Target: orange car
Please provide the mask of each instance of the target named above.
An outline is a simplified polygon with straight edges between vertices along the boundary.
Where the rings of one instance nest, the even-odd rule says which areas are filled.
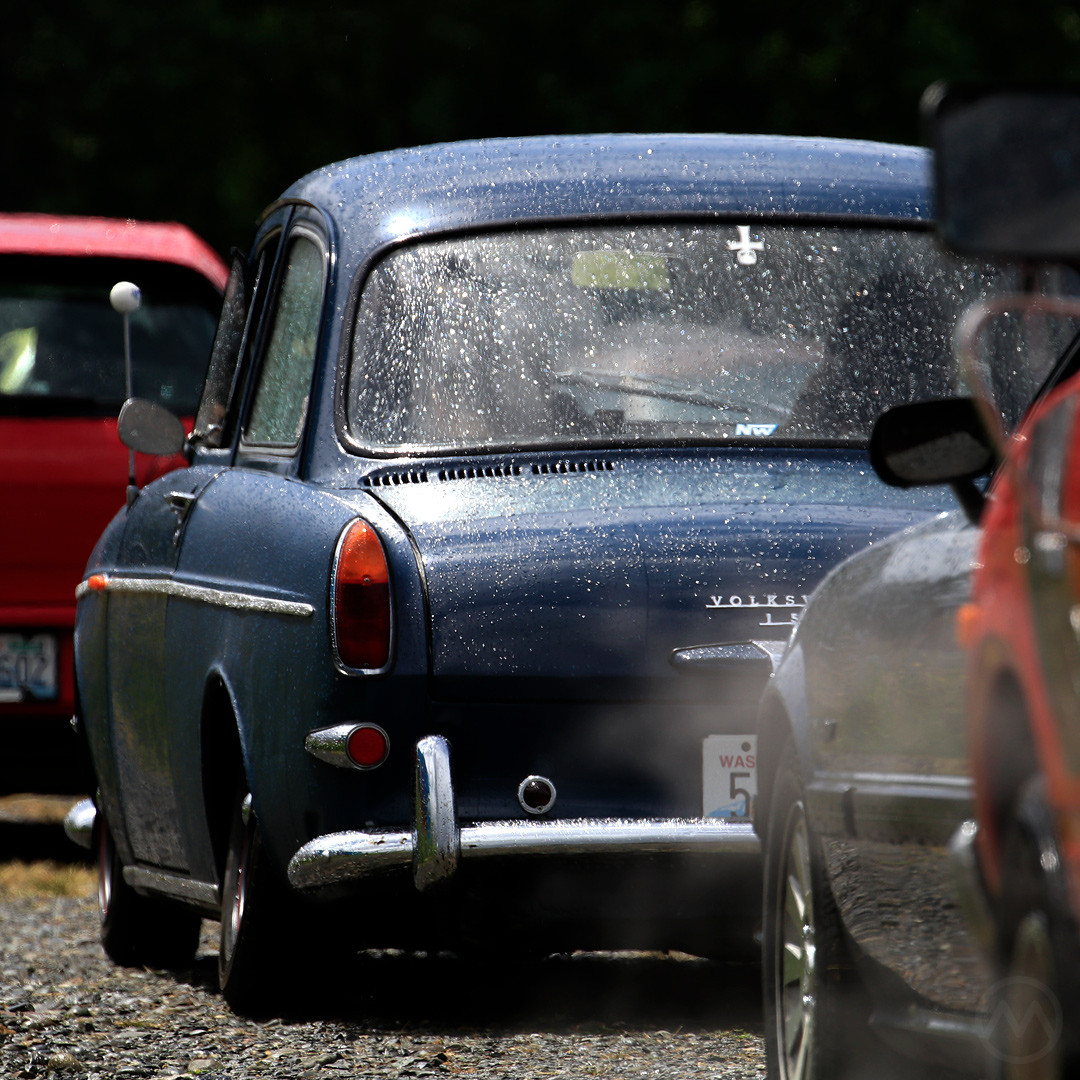
[[[0,758],[0,791],[82,791],[88,783],[68,723],[75,709],[71,651],[76,587],[95,541],[124,501],[129,455],[116,436],[116,416],[126,396],[123,319],[110,305],[110,288],[121,279],[138,284],[144,303],[129,316],[135,392],[165,404],[183,416],[195,413],[228,271],[221,259],[204,241],[180,224],[28,214],[0,214],[0,507],[0,724],[6,751]],[[135,468],[141,483],[185,461],[140,456]]]
[[[1026,260],[1030,281],[1057,273],[1056,295],[1002,297],[966,312],[954,336],[968,383],[974,389],[999,462],[981,517],[981,536],[972,577],[971,602],[958,611],[958,635],[968,651],[965,692],[975,814],[953,841],[966,908],[998,972],[986,1038],[1005,1075],[1072,1076],[1080,1070],[1080,684],[1080,352],[1077,260],[1080,256],[1080,230],[1075,210],[1080,194],[1080,96],[1073,91],[968,89],[931,95],[942,237],[957,251]],[[1057,337],[1061,360],[1046,385],[1056,387],[1038,401],[1007,443],[1001,435],[999,395],[975,360],[977,340],[993,340],[1025,360],[1040,343]],[[1019,327],[1024,341],[1008,341]]]
[[[1075,910],[1080,911],[1080,609],[1080,437],[1080,376],[1074,376],[1038,407],[1009,446],[1004,466],[988,503],[978,563],[973,578],[973,606],[965,614],[965,636],[970,646],[969,699],[974,771],[979,778],[975,795],[982,829],[976,842],[987,884],[994,894],[1000,894],[1013,869],[1003,862],[1003,847],[1026,801],[1037,798],[1053,816],[1052,825]]]
[[[1005,990],[1022,998],[1009,1006],[1017,1019],[1041,1006],[1027,994],[1050,992],[1048,1017],[1080,1017],[1077,989],[1080,972],[1080,689],[1080,419],[1080,377],[1070,378],[1036,408],[1008,445],[986,509],[981,544],[972,583],[972,604],[961,612],[961,634],[969,649],[967,704],[977,823],[974,844],[986,916],[984,933],[987,946],[999,960]],[[1055,1045],[1058,1055],[1074,1055],[1078,1049],[1065,1037]],[[1034,1027],[1027,1034],[1041,1040],[1043,1035]],[[1024,1057],[1014,1046],[1007,1056]]]

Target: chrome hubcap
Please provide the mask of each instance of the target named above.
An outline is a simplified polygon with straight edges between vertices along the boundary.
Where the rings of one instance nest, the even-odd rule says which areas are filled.
[[[791,810],[785,835],[783,874],[776,899],[778,906],[776,924],[780,947],[778,951],[776,979],[776,1017],[780,1064],[784,1080],[802,1080],[806,1077],[812,1040],[815,1005],[814,988],[815,934],[809,834],[802,804],[796,804]]]
[[[113,855],[111,842],[107,828],[102,821],[99,827],[98,850],[98,894],[99,910],[102,918],[108,917],[112,898],[113,887],[112,878],[113,868],[112,861]]]
[[[223,928],[221,948],[226,964],[231,959],[243,922],[246,904],[246,891],[251,842],[252,826],[249,814],[245,813],[239,847],[236,856],[237,861],[231,901],[227,915],[223,920]]]

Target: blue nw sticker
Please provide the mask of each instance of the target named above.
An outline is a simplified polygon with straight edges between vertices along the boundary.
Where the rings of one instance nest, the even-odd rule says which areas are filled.
[[[776,423],[769,424],[755,423],[737,423],[735,432],[736,436],[756,436],[760,437],[772,435],[778,426]]]

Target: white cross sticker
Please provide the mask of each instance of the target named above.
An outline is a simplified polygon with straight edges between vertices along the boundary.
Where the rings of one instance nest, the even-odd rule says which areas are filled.
[[[739,240],[728,240],[727,245],[730,251],[737,251],[737,261],[742,265],[752,265],[756,263],[758,257],[757,253],[764,250],[764,243],[760,241],[750,241],[750,226],[740,224],[737,228],[739,235]]]

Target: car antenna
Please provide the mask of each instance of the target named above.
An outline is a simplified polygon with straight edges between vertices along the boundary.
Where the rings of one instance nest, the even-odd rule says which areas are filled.
[[[141,307],[141,291],[137,285],[128,281],[119,281],[110,289],[110,301],[112,308],[123,316],[124,353],[125,363],[125,401],[133,399],[133,374],[130,341],[130,314]],[[137,493],[135,465],[135,450],[129,448],[129,474],[127,496],[127,506],[131,506]]]

